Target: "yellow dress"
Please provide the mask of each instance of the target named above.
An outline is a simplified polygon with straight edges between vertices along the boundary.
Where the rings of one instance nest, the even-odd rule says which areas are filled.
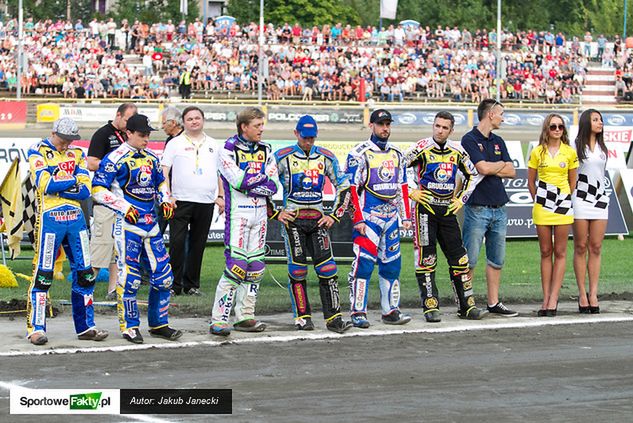
[[[568,145],[562,143],[556,155],[552,157],[547,150],[547,146],[540,145],[532,149],[527,167],[537,170],[537,192],[533,210],[533,216],[534,224],[541,225],[557,225],[572,224],[574,219],[573,214],[571,194],[568,172],[572,169],[576,169],[579,165],[576,151]]]

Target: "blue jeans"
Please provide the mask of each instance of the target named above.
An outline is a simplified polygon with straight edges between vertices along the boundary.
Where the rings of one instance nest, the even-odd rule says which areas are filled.
[[[499,270],[503,267],[505,256],[505,244],[507,225],[507,212],[505,206],[496,208],[481,206],[474,206],[464,205],[464,221],[462,231],[464,245],[467,251],[470,269],[474,269],[476,265],[481,248],[485,238],[487,264]]]

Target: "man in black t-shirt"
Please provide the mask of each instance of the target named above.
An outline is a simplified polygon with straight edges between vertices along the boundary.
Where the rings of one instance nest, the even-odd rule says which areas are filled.
[[[91,234],[91,243],[90,247],[92,264],[96,273],[101,268],[109,268],[109,284],[106,299],[111,300],[116,300],[117,268],[114,255],[114,241],[112,231],[114,220],[114,212],[103,205],[95,204],[93,208],[93,224]],[[117,110],[115,118],[99,129],[93,134],[88,150],[87,161],[88,169],[93,172],[98,169],[102,159],[112,151],[116,149],[127,140],[126,129],[127,120],[138,112],[135,103],[123,103]]]

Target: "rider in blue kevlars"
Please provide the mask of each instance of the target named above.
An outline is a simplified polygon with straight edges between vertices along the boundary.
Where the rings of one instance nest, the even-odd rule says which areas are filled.
[[[317,124],[312,116],[304,115],[298,121],[295,131],[298,143],[290,147],[280,149],[275,153],[280,179],[283,186],[284,209],[280,211],[275,211],[271,217],[280,221],[283,225],[282,229],[288,261],[289,280],[288,285],[297,330],[313,330],[312,312],[308,296],[306,279],[308,270],[306,257],[311,256],[319,281],[319,290],[327,329],[341,334],[351,327],[351,323],[343,321],[340,309],[340,300],[337,279],[337,267],[333,257],[331,243],[328,229],[342,218],[347,209],[349,201],[349,181],[342,171],[334,154],[327,149],[314,145],[318,132]],[[336,197],[331,211],[326,213],[323,208],[323,193],[327,177],[336,189]]]
[[[119,275],[117,290],[119,323],[123,338],[133,343],[143,343],[143,338],[139,330],[140,319],[136,296],[141,282],[141,265],[147,266],[150,273],[150,288],[148,306],[149,335],[175,341],[182,335],[182,331],[173,329],[168,326],[168,313],[173,276],[168,253],[165,248],[155,213],[155,199],[158,198],[165,219],[173,218],[173,207],[169,200],[169,195],[158,157],[152,152],[146,149],[151,131],[155,130],[146,116],[137,114],[129,118],[127,125],[128,140],[104,158],[93,178],[93,195],[95,200],[111,208],[117,212],[114,228],[115,247],[117,252],[117,263]]]

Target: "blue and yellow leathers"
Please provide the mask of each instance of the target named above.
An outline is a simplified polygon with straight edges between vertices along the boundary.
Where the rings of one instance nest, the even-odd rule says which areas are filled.
[[[455,214],[449,209],[452,201],[466,202],[474,189],[478,175],[475,167],[459,142],[448,140],[441,144],[431,137],[418,141],[404,153],[406,165],[414,169],[415,175],[410,188],[422,190],[428,200],[422,203],[416,202],[413,215],[415,272],[419,287],[424,313],[439,311],[439,293],[435,279],[437,260],[436,244],[438,243],[447,259],[450,276],[459,310],[465,313],[475,306],[471,279],[469,275],[468,257],[462,241],[460,229]],[[463,182],[459,191],[457,181],[458,174],[462,175]]]
[[[104,158],[93,178],[93,196],[96,201],[107,206],[117,212],[114,228],[115,247],[117,252],[118,280],[117,290],[119,322],[121,332],[140,327],[140,319],[136,296],[141,282],[141,263],[147,264],[150,272],[150,288],[148,306],[148,320],[150,329],[157,329],[168,325],[168,313],[173,276],[168,253],[164,245],[155,213],[155,198],[160,203],[169,203],[169,193],[157,156],[149,150],[138,150],[125,143]],[[130,223],[124,217],[133,206],[138,212],[140,216],[135,224]]]
[[[364,236],[355,228],[352,235],[355,257],[349,277],[351,312],[352,316],[367,313],[368,284],[377,261],[379,266],[379,282],[381,298],[381,307],[383,316],[388,315],[395,310],[399,310],[400,292],[399,280],[401,265],[399,218],[403,221],[410,221],[410,212],[406,179],[406,171],[402,154],[396,147],[387,142],[383,149],[370,139],[357,145],[348,155],[346,171],[350,178],[352,205],[354,209],[353,224],[366,223],[366,232]]]
[[[296,211],[295,219],[284,226],[282,232],[288,259],[289,289],[294,317],[298,320],[311,317],[311,309],[307,292],[306,278],[308,271],[307,256],[311,256],[319,281],[320,294],[324,316],[328,322],[340,316],[340,302],[337,278],[337,267],[333,257],[329,232],[325,227],[317,225],[325,213],[338,223],[346,212],[349,202],[349,182],[347,177],[342,171],[334,154],[325,148],[313,146],[308,154],[297,145],[278,150],[275,154],[280,178],[283,188],[283,205],[285,211]],[[323,194],[326,176],[336,189],[336,196],[331,212],[323,213]],[[278,211],[270,217],[275,218]]]
[[[36,332],[46,333],[46,311],[47,293],[53,280],[55,259],[62,245],[69,260],[72,275],[72,292],[71,297],[73,317],[76,333],[80,335],[94,328],[93,294],[95,280],[90,260],[88,231],[79,201],[90,197],[91,183],[83,151],[78,148],[70,148],[59,152],[49,139],[44,139],[29,150],[28,154],[30,170],[37,192],[38,210],[36,228],[36,238],[33,280],[30,285],[28,298],[27,331],[29,337]]]

